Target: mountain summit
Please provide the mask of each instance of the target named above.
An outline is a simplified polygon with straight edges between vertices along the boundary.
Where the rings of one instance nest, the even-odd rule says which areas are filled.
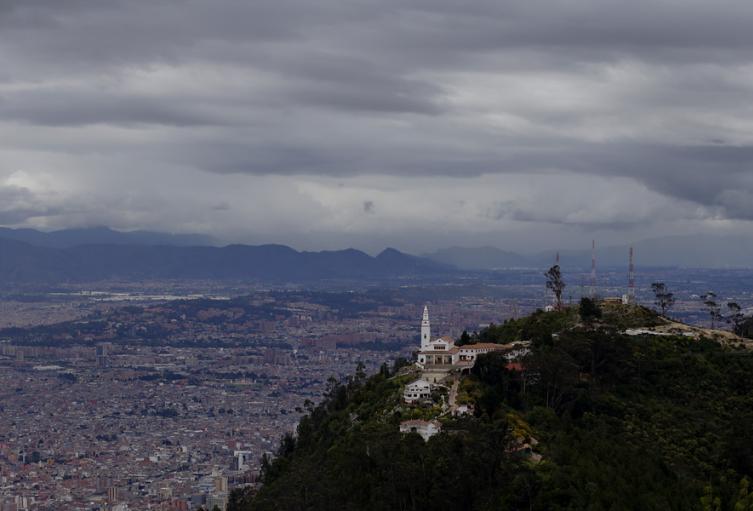
[[[459,371],[437,385],[421,379],[419,366],[400,362],[367,379],[360,368],[345,382],[331,381],[323,402],[300,421],[296,435],[285,435],[274,459],[265,456],[262,463],[263,486],[258,492],[238,490],[232,495],[228,511],[317,510],[519,510],[586,509],[663,510],[752,509],[753,437],[749,432],[753,419],[753,352],[750,342],[725,332],[695,328],[672,322],[641,306],[605,303],[539,313],[493,326],[463,341],[476,345],[528,343],[529,351],[514,362],[504,348],[479,355],[469,372]]]

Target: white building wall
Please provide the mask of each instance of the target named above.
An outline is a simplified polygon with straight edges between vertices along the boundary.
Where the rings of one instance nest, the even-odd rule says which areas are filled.
[[[404,391],[403,396],[404,401],[408,403],[413,403],[422,399],[429,398],[431,397],[431,385],[429,382],[422,380],[419,380],[407,385]]]
[[[428,346],[431,341],[431,330],[428,311],[428,307],[425,306],[422,319],[421,326],[421,349],[424,350]]]

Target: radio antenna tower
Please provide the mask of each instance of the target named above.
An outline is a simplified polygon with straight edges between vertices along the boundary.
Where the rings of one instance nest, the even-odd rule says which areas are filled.
[[[595,298],[596,294],[596,255],[595,240],[592,240],[592,253],[591,278],[591,299]]]
[[[629,250],[629,263],[628,286],[628,303],[635,303],[635,278],[634,257],[634,253],[632,245]]]

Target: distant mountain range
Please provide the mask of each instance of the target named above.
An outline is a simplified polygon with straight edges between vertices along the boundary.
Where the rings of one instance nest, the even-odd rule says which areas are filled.
[[[216,241],[209,236],[194,234],[176,234],[147,231],[119,231],[104,227],[96,227],[60,230],[49,232],[44,232],[33,229],[13,229],[0,227],[0,238],[19,241],[42,247],[67,248],[82,245],[102,244],[125,245],[157,245],[180,246],[194,246],[217,245]]]
[[[35,245],[21,241],[3,238],[0,234],[0,282],[6,284],[50,284],[93,281],[108,279],[136,280],[141,279],[211,279],[274,282],[306,282],[327,279],[354,279],[361,280],[442,274],[455,271],[448,266],[426,259],[387,249],[375,257],[354,249],[316,252],[300,252],[284,245],[263,245],[259,246],[231,245],[226,247],[153,245],[129,243],[117,244],[86,244],[61,248]]]
[[[753,239],[747,237],[698,235],[699,236],[674,236],[640,241],[633,244],[635,265],[647,267],[743,268],[753,267]],[[520,268],[542,268],[554,264],[556,250],[526,255],[486,246],[472,248],[454,247],[423,255],[427,258],[465,270],[482,270]],[[602,267],[627,267],[629,244],[621,246],[597,247],[597,266]],[[590,266],[591,252],[590,247],[583,250],[560,250],[560,263],[562,267],[577,268],[586,268]]]
[[[214,279],[267,282],[307,282],[330,279],[370,280],[413,276],[450,275],[460,270],[479,271],[518,268],[545,268],[554,263],[555,251],[526,255],[491,247],[466,248],[452,247],[418,257],[388,248],[375,257],[354,249],[314,252],[298,251],[283,245],[231,245],[218,248],[211,237],[199,235],[169,234],[145,231],[122,232],[103,227],[65,230],[46,233],[30,229],[0,229],[0,284],[51,284],[116,279],[128,280],[147,279]],[[637,267],[698,267],[702,268],[753,267],[753,239],[737,237],[689,236],[661,238],[634,243]],[[627,266],[628,246],[614,246],[597,249],[597,260],[599,268]],[[590,250],[560,251],[560,264],[566,268],[587,268],[590,264]]]

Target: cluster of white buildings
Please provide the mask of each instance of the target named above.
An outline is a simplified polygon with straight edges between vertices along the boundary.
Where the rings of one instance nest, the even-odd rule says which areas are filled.
[[[526,348],[513,345],[506,345],[491,343],[480,343],[456,346],[454,339],[448,336],[432,339],[428,307],[424,307],[423,315],[421,323],[421,344],[418,352],[416,365],[421,371],[420,378],[408,384],[403,391],[403,401],[409,404],[413,404],[431,400],[432,390],[436,387],[441,387],[443,382],[451,375],[470,371],[479,355],[495,351],[506,351],[511,359],[516,358],[527,352]],[[441,431],[441,425],[438,421],[410,420],[401,422],[400,431],[404,433],[416,432],[426,440]]]
[[[424,307],[421,325],[421,344],[417,359],[417,366],[421,369],[423,378],[430,383],[440,383],[453,371],[460,372],[467,371],[471,369],[479,355],[493,351],[509,350],[511,346],[492,343],[479,343],[460,346],[456,346],[454,339],[448,336],[441,337],[431,340],[431,327],[429,317],[428,307]]]

